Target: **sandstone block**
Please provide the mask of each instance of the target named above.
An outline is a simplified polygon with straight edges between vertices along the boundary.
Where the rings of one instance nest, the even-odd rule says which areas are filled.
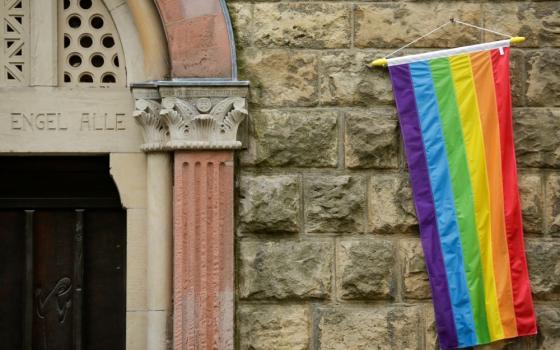
[[[537,319],[539,334],[537,338],[539,345],[538,349],[547,350],[560,349],[560,306],[544,305],[540,305],[536,307]]]
[[[239,250],[239,294],[241,298],[258,299],[297,299],[324,298],[330,296],[331,284],[331,269],[333,256],[331,243],[320,241],[286,241],[278,242],[242,241]]]
[[[368,202],[369,200],[369,230],[375,233],[404,233],[417,231],[417,223],[414,205],[412,201],[412,194],[408,178],[397,174],[378,174],[371,177],[368,191],[369,195]]]
[[[526,99],[525,84],[524,80],[525,78],[523,73],[525,70],[526,60],[524,52],[521,50],[512,49],[510,52],[510,79],[512,99],[512,105],[516,107],[526,106]]]
[[[331,233],[344,232],[359,233],[363,232],[364,226],[364,211],[365,205],[364,186],[364,182],[362,178],[357,176],[312,176],[304,178],[306,232],[324,232]]]
[[[236,45],[241,48],[250,46],[251,42],[252,14],[252,5],[247,3],[233,3],[229,2],[227,4],[232,24]]]
[[[548,233],[554,236],[560,236],[560,174],[554,173],[550,174],[546,182],[546,191],[547,195],[546,202],[547,204],[545,212],[547,223],[547,229]]]
[[[300,186],[299,176],[248,176],[241,176],[241,182],[239,206],[239,214],[240,220],[239,231],[243,233],[245,232],[264,233],[287,232],[299,232]]]
[[[526,247],[529,270],[529,274],[533,293],[537,299],[546,300],[560,300],[560,261],[558,258],[560,255],[560,242],[545,240],[527,240]]]
[[[527,79],[526,83],[527,89],[527,105],[532,106],[545,107],[549,106],[560,107],[560,101],[559,97],[560,95],[560,50],[540,50],[528,55],[527,64]]]
[[[443,23],[452,17],[459,18],[466,22],[480,25],[481,12],[479,4],[460,2],[427,2],[423,3],[395,2],[390,3],[356,4],[355,9],[355,46],[360,47],[374,47],[378,48],[399,47],[404,45],[433,29],[435,23]],[[450,25],[418,42],[414,47],[453,47],[478,43],[480,38],[477,30],[459,25],[454,26]]]
[[[391,298],[394,287],[393,278],[393,269],[395,261],[392,242],[387,240],[349,240],[340,242],[337,254],[337,274],[339,295],[341,299],[387,299]]]
[[[321,309],[319,319],[319,340],[318,349],[325,350],[341,350],[350,349],[354,350],[385,349],[403,350],[420,348],[420,334],[419,325],[420,319],[418,307],[391,306],[392,307],[378,307],[353,309],[339,308]]]
[[[557,20],[560,15],[560,8],[556,2],[540,2],[536,3],[532,2],[513,2],[502,3],[490,2],[483,5],[482,13],[484,17],[484,23],[493,23],[492,29],[504,33],[527,37],[526,41],[520,45],[528,47],[560,46],[560,38],[558,35],[558,22]],[[490,33],[485,33],[484,41],[499,40],[504,38]]]
[[[371,110],[350,111],[345,113],[345,161],[348,168],[398,168],[399,141],[397,120],[392,109],[373,109]]]
[[[320,49],[325,48],[338,48],[349,47],[351,41],[350,18],[350,6],[346,4],[310,3],[284,3],[274,4],[269,3],[265,4],[256,4],[254,12],[255,26],[255,45],[262,47],[284,47]]]
[[[424,328],[424,338],[425,336],[424,343],[424,349],[430,350],[439,349],[439,344],[436,327],[435,320],[435,316],[432,302],[422,308]]]
[[[519,174],[519,185],[520,197],[522,206],[523,222],[524,232],[543,233],[543,212],[542,208],[543,198],[541,176],[537,174]]]
[[[238,326],[239,332],[240,349],[245,350],[267,350],[272,349],[295,350],[307,350],[309,342],[309,315],[307,307],[298,305],[241,305],[238,312],[239,318],[239,322]]]
[[[560,109],[554,108],[519,108],[514,110],[514,128],[517,159],[520,167],[560,167],[560,122]]]
[[[321,70],[320,71],[320,104],[325,105],[356,106],[366,106],[382,104],[393,104],[393,97],[391,85],[387,70],[379,69],[368,69],[366,65],[376,58],[384,55],[384,53],[379,51],[364,51],[352,52],[328,51],[321,56],[320,61]]]
[[[337,163],[337,112],[325,111],[294,111],[264,110],[253,114],[252,119],[253,124],[249,149],[241,160],[244,165],[298,167],[334,167]]]
[[[240,77],[251,81],[251,103],[262,106],[309,106],[316,105],[318,100],[318,91],[317,87],[318,73],[317,69],[318,61],[316,54],[307,52],[291,52],[279,50],[266,51],[248,50],[242,52],[239,57]]]
[[[399,242],[399,252],[402,265],[403,287],[403,295],[405,298],[416,299],[429,299],[431,296],[431,292],[424,256],[420,240],[416,239],[406,239]]]

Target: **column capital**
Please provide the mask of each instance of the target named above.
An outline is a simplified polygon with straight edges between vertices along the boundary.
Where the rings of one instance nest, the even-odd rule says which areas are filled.
[[[246,132],[240,131],[240,125],[247,125],[243,122],[248,116],[247,98],[249,86],[248,82],[220,81],[159,81],[140,84],[134,84],[132,88],[135,99],[135,106],[134,117],[143,130],[144,136],[144,143],[140,148],[146,152],[155,151],[198,150],[221,150],[242,148],[243,144],[241,139]]]

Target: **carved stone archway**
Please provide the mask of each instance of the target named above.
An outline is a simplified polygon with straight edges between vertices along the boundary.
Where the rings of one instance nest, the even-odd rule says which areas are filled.
[[[0,154],[21,155],[74,154],[109,154],[110,170],[127,213],[127,347],[131,349],[167,349],[172,343],[175,348],[210,348],[231,349],[233,345],[234,310],[233,257],[233,182],[234,150],[242,146],[241,140],[247,117],[247,82],[237,82],[235,47],[225,0],[94,0],[103,8],[104,18],[113,20],[112,32],[122,45],[117,62],[112,55],[104,61],[121,68],[118,87],[70,86],[65,75],[67,56],[78,53],[93,55],[93,51],[77,45],[82,34],[93,33],[61,32],[75,13],[64,13],[66,4],[78,12],[79,0],[24,0],[21,7],[10,0],[0,8],[10,7],[7,17],[22,34],[21,39],[13,32],[9,42],[25,42],[24,51],[9,65],[22,73],[10,74],[9,85],[0,79],[3,92],[0,96]],[[82,19],[92,15],[83,7]],[[89,73],[76,71],[74,78]],[[67,40],[72,38],[70,46],[64,46]],[[99,78],[108,72],[99,70]],[[185,252],[192,247],[197,251]]]
[[[148,154],[148,188],[166,188],[166,177],[161,175],[161,169],[169,167],[168,154],[173,154],[173,332],[173,348],[178,349],[234,349],[234,237],[233,232],[234,150],[241,148],[247,117],[248,82],[238,81],[235,47],[230,20],[224,0],[155,0],[160,13],[168,44],[172,80],[156,80],[133,84],[133,93],[136,100],[134,117],[144,130],[144,143],[141,148]],[[165,270],[164,254],[148,250],[148,262]],[[157,243],[157,219],[148,217],[148,242]],[[148,193],[148,211],[156,216],[159,210],[157,195],[152,196]],[[161,349],[162,342],[157,337],[147,342],[150,349]],[[157,279],[158,268],[149,268],[148,278]]]

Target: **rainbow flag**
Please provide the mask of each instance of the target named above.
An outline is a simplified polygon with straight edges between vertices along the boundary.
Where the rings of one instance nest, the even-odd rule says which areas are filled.
[[[461,348],[484,344],[502,339],[536,334],[536,322],[525,256],[515,154],[513,139],[509,74],[509,39],[496,42],[391,59],[388,62],[407,158],[423,248],[432,291],[438,337],[442,349]]]

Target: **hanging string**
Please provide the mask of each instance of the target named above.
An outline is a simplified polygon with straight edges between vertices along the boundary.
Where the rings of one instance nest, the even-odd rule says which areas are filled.
[[[405,45],[390,53],[384,58],[389,58],[406,48],[424,38],[452,23],[454,24],[456,23],[481,30],[481,31],[485,31],[499,35],[509,38],[512,38],[512,36],[489,29],[478,26],[468,23],[459,20],[454,18],[450,18],[450,20],[436,28]]]
[[[389,58],[395,54],[406,48],[420,40],[430,35],[453,22],[450,21],[443,24],[429,32],[423,35],[409,43],[401,47],[387,55],[386,58]]]
[[[478,29],[482,31],[485,31],[499,35],[509,38],[513,37],[512,36],[512,35],[505,34],[497,31],[485,28],[472,24],[467,23],[459,20],[457,19],[451,18],[451,22],[459,23],[460,24],[474,28]]]

